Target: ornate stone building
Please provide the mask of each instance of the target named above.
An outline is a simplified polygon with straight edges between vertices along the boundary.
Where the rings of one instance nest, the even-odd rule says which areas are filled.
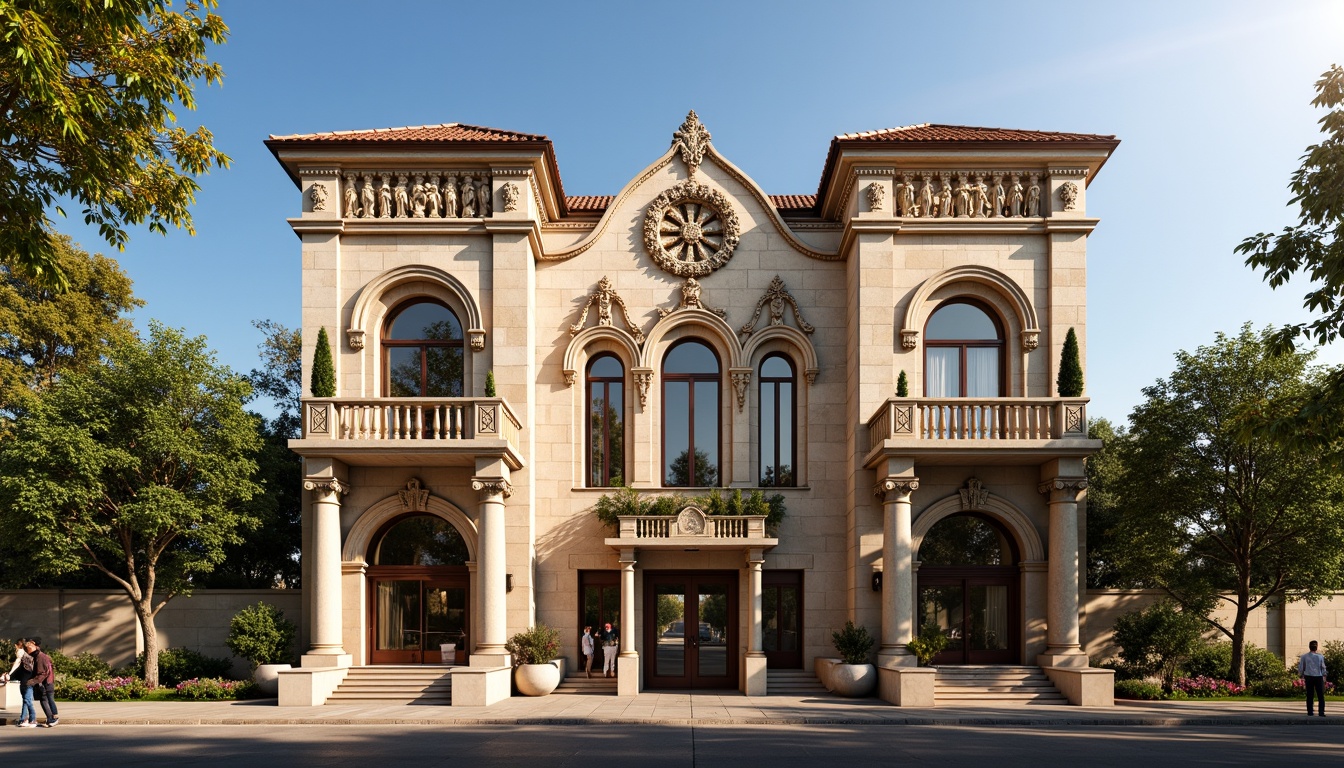
[[[1110,678],[1088,667],[1078,643],[1083,460],[1100,445],[1086,438],[1086,397],[1058,397],[1055,382],[1066,332],[1073,327],[1086,351],[1086,241],[1098,221],[1088,215],[1086,189],[1118,143],[1112,136],[924,125],[834,137],[816,195],[769,195],[718,151],[693,112],[672,135],[671,146],[613,196],[566,197],[552,144],[545,137],[458,124],[274,137],[266,143],[300,190],[301,212],[289,222],[301,240],[306,382],[319,327],[332,334],[337,393],[303,400],[303,436],[291,444],[305,459],[304,571],[307,648],[300,669],[282,676],[282,703],[321,703],[355,667],[450,663],[454,704],[489,704],[510,694],[505,639],[539,621],[560,629],[569,663],[578,663],[581,627],[612,622],[620,631],[616,694],[671,688],[719,688],[763,695],[771,669],[819,670],[833,631],[851,619],[877,635],[882,697],[900,704],[932,704],[932,681],[905,647],[922,625],[935,625],[951,641],[937,663],[1037,665],[1075,702],[1109,698]],[[622,483],[640,496],[605,524],[594,509]]]

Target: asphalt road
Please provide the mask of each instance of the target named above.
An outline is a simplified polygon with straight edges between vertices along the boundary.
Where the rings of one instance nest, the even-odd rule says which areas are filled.
[[[793,726],[580,725],[558,726],[373,726],[363,725],[61,726],[51,729],[4,728],[0,733],[0,764],[19,766],[214,766],[261,768],[265,766],[469,766],[473,768],[528,765],[602,768],[679,766],[790,768],[794,766],[973,766],[1050,768],[1124,766],[1330,766],[1344,761],[1344,728],[1303,725],[1283,727],[1199,728],[1083,727]]]

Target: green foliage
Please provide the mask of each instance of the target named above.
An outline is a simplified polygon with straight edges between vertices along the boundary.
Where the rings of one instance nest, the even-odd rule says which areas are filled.
[[[107,242],[121,249],[128,240],[127,227],[144,224],[153,232],[166,233],[168,224],[194,233],[189,208],[199,187],[193,177],[230,164],[230,159],[213,146],[213,135],[203,127],[191,132],[177,125],[176,108],[195,109],[194,88],[199,80],[211,85],[222,81],[222,68],[206,59],[207,46],[224,43],[229,30],[211,10],[215,0],[188,0],[181,13],[173,12],[169,0],[132,0],[47,3],[0,0],[0,95],[4,120],[0,173],[0,252],[8,262],[55,288],[67,285],[58,255],[59,243],[46,212],[65,197],[81,207],[83,222],[94,227]]]
[[[1116,480],[1118,516],[1113,531],[1115,565],[1122,579],[1135,585],[1163,589],[1190,612],[1198,612],[1233,642],[1233,672],[1239,672],[1247,618],[1268,600],[1314,600],[1344,585],[1344,476],[1319,454],[1292,449],[1266,437],[1245,438],[1237,415],[1288,394],[1306,392],[1314,374],[1307,368],[1310,354],[1270,355],[1269,332],[1255,333],[1248,323],[1235,338],[1219,333],[1213,345],[1177,354],[1177,367],[1170,377],[1144,389],[1145,401],[1132,411],[1130,437],[1119,443],[1120,477]],[[1214,614],[1220,603],[1231,608]]]
[[[1142,680],[1147,676],[1145,671],[1116,658],[1112,658],[1101,661],[1093,660],[1091,666],[1101,669],[1108,669],[1114,671],[1116,680]]]
[[[121,342],[111,348],[106,359],[88,372],[69,374],[36,399],[16,423],[13,438],[0,443],[0,535],[31,572],[58,575],[93,568],[126,591],[141,625],[145,648],[158,653],[153,617],[166,600],[191,590],[195,576],[212,570],[223,558],[225,545],[240,540],[239,532],[257,522],[240,507],[259,490],[253,479],[258,441],[256,418],[242,409],[251,387],[242,379],[216,363],[203,338],[191,339],[154,321],[149,340]],[[157,685],[157,666],[151,661],[146,683]]]
[[[661,636],[674,622],[684,620],[685,612],[685,606],[677,599],[671,595],[658,594],[656,607],[658,627],[658,635]]]
[[[270,320],[253,321],[252,325],[263,334],[263,340],[258,346],[262,367],[251,371],[248,376],[255,394],[266,396],[273,400],[279,412],[274,422],[275,431],[286,437],[299,437],[301,424],[302,370],[302,345],[301,332],[297,329],[290,329],[280,323]]]
[[[319,331],[315,347],[312,369],[310,373],[310,393],[315,397],[334,397],[336,393],[336,386],[333,360],[327,333],[323,326]]]
[[[920,629],[919,635],[907,644],[907,648],[916,656],[919,666],[929,666],[936,655],[946,649],[949,639],[937,624],[930,622],[923,625]]]
[[[649,514],[650,503],[642,497],[636,489],[623,486],[618,486],[614,491],[600,496],[595,506],[595,510],[599,520],[615,530],[619,527],[619,516],[637,516]]]
[[[619,516],[675,515],[692,503],[709,515],[739,516],[748,515],[765,515],[767,532],[774,533],[786,515],[785,497],[781,494],[774,494],[768,497],[759,488],[744,496],[741,489],[733,489],[726,494],[716,487],[703,495],[690,498],[677,494],[649,498],[632,488],[617,486],[612,492],[599,497],[595,509],[598,519],[614,531],[619,528]]]
[[[1105,419],[1093,419],[1088,424],[1088,438],[1102,441],[1102,449],[1087,459],[1086,531],[1087,545],[1086,577],[1088,588],[1126,588],[1134,586],[1120,571],[1117,564],[1127,543],[1116,535],[1116,528],[1122,517],[1118,499],[1123,468],[1120,453],[1128,437],[1123,426],[1117,426]]]
[[[1186,660],[1200,648],[1204,641],[1202,636],[1206,623],[1198,614],[1178,610],[1171,601],[1161,601],[1147,608],[1121,616],[1115,621],[1114,640],[1121,648],[1121,657],[1124,662],[1147,676],[1161,675],[1164,690],[1170,691],[1174,680]]]
[[[158,653],[159,686],[174,686],[183,681],[195,678],[220,678],[229,676],[234,663],[229,659],[207,656],[193,649],[183,647],[162,649]],[[137,655],[135,665],[124,672],[133,677],[144,678],[146,674],[146,654],[142,652]]]
[[[257,687],[253,681],[239,681],[214,678],[195,678],[176,683],[175,692],[179,699],[193,701],[239,700],[258,697]]]
[[[99,702],[118,701],[126,701],[143,698],[149,693],[149,688],[143,680],[137,677],[115,677],[92,681],[82,680],[72,677],[57,680],[55,698],[65,701]]]
[[[1325,658],[1327,669],[1327,681],[1335,685],[1338,691],[1344,682],[1344,641],[1338,640],[1332,640],[1324,643],[1321,648],[1321,652]]]
[[[1117,679],[1114,686],[1114,696],[1118,699],[1143,700],[1161,700],[1166,698],[1162,686],[1142,679]]]
[[[711,462],[707,453],[703,450],[696,448],[693,454],[694,462],[694,471],[692,475],[692,454],[688,451],[682,451],[672,462],[668,468],[666,485],[676,487],[714,487],[718,485],[718,468]]]
[[[875,641],[864,626],[857,626],[851,621],[847,621],[843,629],[832,632],[832,642],[844,663],[853,664],[861,664],[868,663],[868,655]]]
[[[485,384],[485,397],[496,397],[496,385],[492,370],[487,372]]]
[[[1229,679],[1234,676],[1231,672],[1232,654],[1232,644],[1227,642],[1208,643],[1197,649],[1182,665],[1187,676],[1220,679]],[[1272,652],[1247,643],[1245,647],[1245,673],[1247,685],[1267,680],[1285,679],[1291,681],[1293,674],[1279,657]]]
[[[544,624],[539,623],[535,626],[512,636],[505,644],[505,648],[512,655],[514,667],[526,664],[544,664],[553,661],[560,653],[559,631]]]
[[[905,371],[901,370],[898,377],[896,392],[896,397],[901,398],[905,398],[909,397],[908,379]]]
[[[1304,690],[1295,686],[1293,677],[1284,677],[1282,678],[1274,678],[1257,681],[1249,684],[1248,688],[1250,693],[1254,696],[1270,698],[1297,698],[1303,696]]]
[[[245,607],[232,617],[226,645],[234,655],[249,660],[254,668],[262,664],[281,664],[290,662],[293,654],[292,648],[297,634],[297,626],[287,619],[280,609],[263,601],[254,605]]]
[[[1080,360],[1080,353],[1077,338],[1073,327],[1069,327],[1062,350],[1059,371],[1057,378],[1057,390],[1060,397],[1078,397],[1082,396],[1084,388],[1083,372]]]
[[[47,652],[51,658],[58,677],[64,676],[84,681],[94,681],[106,679],[112,676],[112,667],[100,657],[91,652],[83,652],[73,656],[68,656],[58,650],[51,650]],[[0,647],[8,649],[13,645]]]

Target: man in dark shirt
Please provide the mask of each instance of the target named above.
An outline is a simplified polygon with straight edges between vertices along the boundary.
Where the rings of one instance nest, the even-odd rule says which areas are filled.
[[[26,641],[26,652],[34,658],[34,675],[27,683],[33,690],[34,698],[38,699],[46,717],[46,726],[50,728],[59,724],[58,712],[54,699],[55,678],[52,658],[40,649],[41,638],[31,638]]]

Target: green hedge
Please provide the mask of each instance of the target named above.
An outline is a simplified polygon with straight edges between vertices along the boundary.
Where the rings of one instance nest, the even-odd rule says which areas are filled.
[[[1121,699],[1152,700],[1161,700],[1165,697],[1161,685],[1144,680],[1134,679],[1120,680],[1115,683],[1114,690],[1115,697]]]
[[[185,680],[204,678],[225,678],[229,676],[233,666],[232,660],[223,658],[209,657],[189,648],[168,648],[160,651],[158,659],[159,665],[159,686],[173,686]],[[142,652],[137,657],[136,663],[130,671],[134,677],[144,678],[145,670],[145,656]]]

